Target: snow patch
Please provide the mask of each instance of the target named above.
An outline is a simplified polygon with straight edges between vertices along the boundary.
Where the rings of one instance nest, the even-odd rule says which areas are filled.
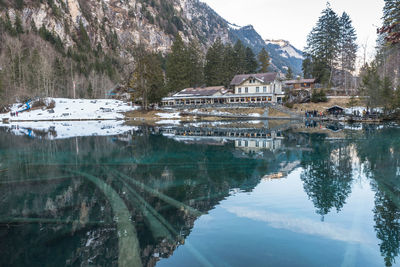
[[[156,124],[160,124],[173,125],[178,125],[180,124],[180,120],[159,120],[161,121],[157,121]]]
[[[23,136],[23,135],[35,138],[48,139],[52,140],[59,139],[65,139],[74,137],[93,136],[111,136],[123,134],[132,130],[137,131],[139,127],[124,125],[124,121],[111,120],[113,121],[83,121],[61,122],[37,121],[39,122],[12,122],[9,124],[0,124],[0,127],[7,127],[13,134]]]
[[[177,119],[181,118],[180,113],[178,112],[174,112],[176,113],[158,113],[155,115],[160,116],[158,117],[165,119],[163,118],[168,119]]]
[[[42,109],[36,109],[23,112],[19,112],[18,117],[11,117],[11,113],[0,114],[0,119],[9,118],[9,120],[28,121],[69,120],[83,120],[106,119],[123,119],[124,115],[123,113],[134,110],[139,108],[122,101],[110,99],[78,99],[56,98],[47,98],[46,101],[49,102],[53,100],[55,101],[55,108],[50,110]],[[21,110],[21,104],[14,104],[11,109],[11,112],[16,112]]]

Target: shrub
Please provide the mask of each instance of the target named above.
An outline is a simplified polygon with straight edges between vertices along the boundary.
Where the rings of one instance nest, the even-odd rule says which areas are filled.
[[[36,108],[46,106],[46,103],[44,99],[42,98],[37,99],[39,100],[33,101],[33,102],[31,106],[32,108]]]
[[[293,108],[294,104],[293,103],[285,102],[285,104],[284,105],[288,108]]]
[[[6,113],[10,111],[11,110],[9,105],[0,105],[0,113]]]
[[[54,109],[56,105],[55,101],[53,100],[51,100],[48,104],[47,102],[47,107],[45,108],[50,109]]]
[[[311,102],[316,103],[322,102],[326,102],[328,101],[325,91],[322,89],[321,88],[318,92],[316,89],[314,89],[311,97]]]

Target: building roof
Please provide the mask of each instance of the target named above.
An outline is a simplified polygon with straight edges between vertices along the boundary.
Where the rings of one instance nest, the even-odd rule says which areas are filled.
[[[334,106],[327,108],[328,112],[330,110],[344,110],[344,108],[340,106],[336,105],[332,105]]]
[[[239,85],[250,78],[254,78],[265,84],[271,83],[272,82],[277,78],[278,74],[279,73],[271,72],[269,73],[264,73],[252,74],[248,74],[236,75],[231,82],[231,85]]]
[[[227,91],[224,86],[216,86],[212,87],[205,87],[191,88],[187,88],[173,95],[173,97],[181,97],[200,96],[212,96],[216,94],[217,93],[225,94]]]
[[[291,80],[285,81],[285,84],[289,85],[292,84],[296,84],[311,83],[315,83],[315,79],[298,79],[294,80]]]

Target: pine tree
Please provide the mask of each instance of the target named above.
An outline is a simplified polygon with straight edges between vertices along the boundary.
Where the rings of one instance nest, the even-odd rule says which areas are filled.
[[[246,67],[246,74],[252,74],[257,72],[258,67],[258,63],[256,59],[256,57],[253,51],[250,47],[246,47],[246,57],[245,61]]]
[[[242,42],[239,40],[235,43],[234,47],[235,55],[235,66],[236,70],[235,73],[238,74],[242,74],[246,72],[246,49]]]
[[[15,0],[15,4],[17,9],[22,10],[24,6],[24,0]]]
[[[289,67],[285,76],[286,80],[292,80],[294,77],[292,69]]]
[[[400,0],[384,0],[385,3],[383,11],[383,27],[377,31],[382,35],[384,35],[385,41],[390,45],[400,44]]]
[[[19,15],[16,15],[15,22],[15,30],[17,34],[23,34],[24,32],[21,19]]]
[[[147,110],[150,103],[159,102],[162,96],[163,92],[164,83],[163,72],[161,68],[161,63],[158,58],[157,54],[148,52],[143,45],[138,45],[140,46],[136,48],[135,55],[136,62],[134,71],[131,78],[129,82],[129,87],[135,89],[136,98],[141,99],[143,109]]]
[[[190,61],[188,52],[186,47],[182,39],[179,34],[177,34],[174,42],[171,48],[171,53],[168,55],[166,63],[167,92],[176,92],[191,86],[191,81],[189,66],[189,61]]]
[[[303,77],[307,79],[313,78],[312,60],[310,55],[306,54],[305,53],[305,57],[302,63],[302,65]]]
[[[270,65],[270,58],[268,53],[264,47],[263,47],[259,54],[258,55],[258,60],[260,63],[260,68],[259,72],[261,73],[265,73],[268,72],[268,68]]]
[[[229,86],[231,81],[236,74],[239,74],[236,72],[239,66],[236,66],[236,54],[234,49],[231,44],[226,44],[224,50],[223,69],[220,71],[223,71],[223,80],[222,84],[227,87]]]
[[[350,74],[355,70],[355,62],[357,57],[357,53],[358,47],[356,43],[357,38],[356,33],[351,20],[347,13],[344,12],[341,17],[339,23],[340,21],[340,39],[339,46],[341,77],[341,84],[343,84],[345,89],[349,88],[351,84],[350,78]]]
[[[15,29],[12,24],[11,20],[7,12],[6,15],[6,19],[4,23],[4,27],[6,32],[7,32],[11,35],[13,36],[17,35],[17,33]]]
[[[370,66],[364,66],[364,72],[362,76],[361,90],[364,95],[368,96],[367,101],[367,105],[371,107],[376,107],[382,104],[380,91],[381,85],[382,83],[378,73],[378,69],[375,63],[374,63]]]
[[[220,38],[218,38],[214,43],[208,50],[206,55],[206,59],[204,71],[205,79],[207,86],[211,86],[220,85],[224,82],[224,52],[225,48]]]
[[[191,41],[188,46],[187,49],[189,60],[188,64],[189,78],[190,87],[194,87],[201,86],[204,82],[204,68],[203,64],[202,53],[199,44],[195,41]]]
[[[313,75],[317,80],[317,81],[328,85],[332,85],[332,78],[339,49],[340,29],[339,17],[337,15],[331,8],[328,2],[326,9],[322,11],[322,14],[315,26],[308,36],[307,40],[306,53],[311,56]]]
[[[393,99],[394,97],[393,85],[390,78],[386,76],[387,77],[384,77],[382,81],[380,93],[381,95],[381,100],[386,114],[389,110],[393,109],[392,108],[394,103]]]

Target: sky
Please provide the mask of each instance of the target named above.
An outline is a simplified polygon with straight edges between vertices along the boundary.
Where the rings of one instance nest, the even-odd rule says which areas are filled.
[[[231,23],[243,26],[251,24],[264,39],[282,39],[290,41],[297,48],[302,50],[306,44],[307,36],[317,22],[322,10],[326,7],[327,0],[199,0],[206,3],[225,19]],[[360,47],[359,53],[362,58],[364,45],[367,44],[367,58],[372,58],[374,53],[374,49],[377,36],[375,31],[381,23],[382,12],[384,0],[330,0],[331,6],[336,13],[340,15],[344,12],[347,12],[352,20],[358,36],[358,43]]]

